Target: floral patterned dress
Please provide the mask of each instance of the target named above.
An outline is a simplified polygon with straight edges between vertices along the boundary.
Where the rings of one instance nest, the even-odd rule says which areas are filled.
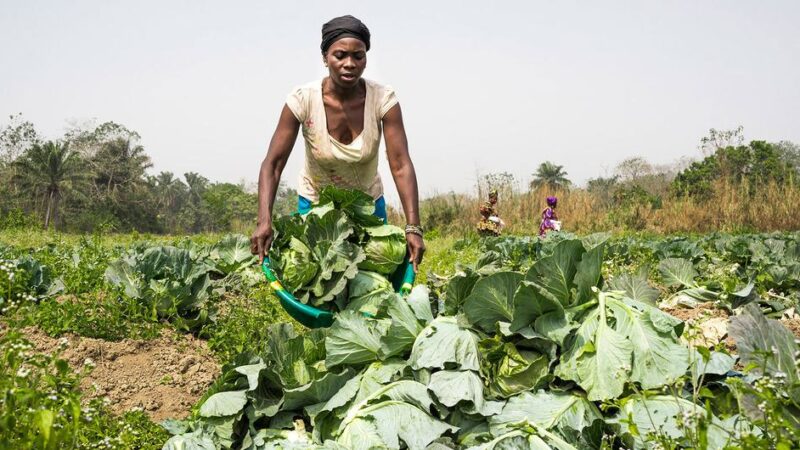
[[[490,217],[498,216],[495,206],[491,202],[487,201],[480,207],[481,220],[477,224],[477,231],[480,236],[500,236],[500,224],[494,221],[490,220]]]
[[[551,207],[548,207],[542,211],[542,219],[539,230],[539,235],[544,236],[548,230],[555,230],[555,225],[551,222],[558,220],[555,210]]]

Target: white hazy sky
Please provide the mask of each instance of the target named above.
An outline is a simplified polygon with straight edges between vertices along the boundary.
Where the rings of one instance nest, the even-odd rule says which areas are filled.
[[[401,104],[422,194],[473,189],[477,173],[509,171],[525,184],[539,162],[550,160],[563,165],[575,183],[607,173],[624,157],[640,155],[655,163],[670,163],[685,155],[698,156],[697,144],[710,128],[731,129],[743,124],[747,139],[800,141],[800,1],[525,1],[509,2],[413,1],[395,2],[325,1],[285,2],[263,1],[0,1],[0,124],[19,111],[47,137],[58,138],[70,122],[113,120],[139,132],[157,171],[200,172],[214,181],[253,182],[290,87],[325,76],[318,48],[322,23],[337,15],[352,14],[364,20],[373,34],[365,77],[396,87]],[[293,187],[304,155],[299,141],[283,176]],[[397,196],[384,159],[382,170],[390,202]]]

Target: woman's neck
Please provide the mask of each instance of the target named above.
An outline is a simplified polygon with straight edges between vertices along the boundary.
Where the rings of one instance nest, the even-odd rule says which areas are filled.
[[[340,99],[349,99],[358,96],[362,86],[362,80],[359,80],[358,84],[351,88],[342,87],[333,82],[330,77],[326,77],[323,83],[323,93],[331,93],[336,97]]]

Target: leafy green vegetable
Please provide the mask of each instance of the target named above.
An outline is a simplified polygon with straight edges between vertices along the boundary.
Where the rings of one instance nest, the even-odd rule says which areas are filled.
[[[326,366],[331,367],[341,364],[356,365],[377,360],[381,347],[381,337],[387,330],[389,326],[388,321],[368,319],[353,311],[344,311],[338,314],[337,319],[331,328],[325,341],[326,357]]]
[[[416,314],[418,312],[412,309],[412,304],[398,295],[389,302],[386,312],[386,316],[391,322],[386,334],[381,337],[381,353],[383,357],[401,355],[411,349],[417,337],[423,329],[424,323],[427,319],[422,308],[417,308],[423,317],[421,320]],[[429,306],[427,313],[430,314]],[[425,300],[427,303],[427,294]]]
[[[464,303],[464,308],[467,317],[471,322],[485,331],[494,330],[497,322],[502,321],[510,322],[513,320],[514,296],[522,279],[522,275],[514,272],[500,272],[478,280],[472,292],[466,299]]]
[[[778,376],[785,379],[787,384],[790,388],[790,395],[796,403],[800,403],[800,372],[797,355],[800,349],[793,334],[785,327],[775,320],[770,320],[765,317],[756,305],[750,304],[744,308],[744,313],[738,316],[732,317],[730,321],[729,333],[735,339],[741,360],[745,364],[752,364],[757,367],[756,372],[761,374],[762,370],[773,376]]]
[[[281,280],[285,287],[293,292],[304,286],[311,281],[315,277],[319,270],[319,266],[311,256],[311,250],[300,240],[291,236],[287,249],[281,253],[279,259],[276,261],[278,270],[281,276]]]
[[[366,259],[358,265],[360,269],[369,270],[377,272],[386,275],[392,274],[403,261],[406,254],[406,248],[405,233],[401,228],[391,225],[382,225],[374,227],[369,227],[365,228],[368,238],[364,247]]]
[[[348,286],[349,290],[349,298],[345,308],[375,316],[384,305],[395,303],[397,295],[388,279],[377,273],[360,270],[350,282]]]
[[[485,405],[483,387],[483,383],[480,377],[476,372],[468,370],[460,371],[454,370],[452,371],[446,370],[434,372],[427,387],[443,405],[451,408],[459,404],[463,407],[466,407],[468,412],[477,413],[483,413],[485,410]]]
[[[362,227],[377,226],[382,224],[382,220],[374,215],[375,207],[375,200],[368,195],[357,190],[352,190],[338,189],[333,186],[326,186],[320,194],[318,205],[331,205],[334,209],[343,211],[353,222]]]
[[[629,298],[645,303],[654,304],[659,296],[659,291],[649,285],[646,274],[641,272],[637,274],[621,274],[609,280],[609,288],[620,291],[624,291]]]
[[[416,407],[401,401],[389,400],[358,410],[343,422],[338,442],[348,448],[356,450],[363,449],[368,450],[374,448],[400,448],[400,441],[404,442],[410,450],[423,449],[435,439],[448,431],[455,432],[456,428],[432,417],[425,412]]]
[[[257,260],[250,250],[250,242],[244,235],[227,235],[211,248],[210,257],[215,264],[215,269],[225,275],[242,270],[251,266]]]
[[[585,396],[567,393],[539,391],[535,393],[525,392],[509,399],[499,414],[489,419],[490,425],[493,433],[498,434],[505,432],[513,424],[525,421],[547,429],[568,428],[575,430],[580,430],[591,425],[594,420],[602,419],[602,415],[595,405],[589,401]]]
[[[687,260],[678,258],[669,258],[661,261],[659,265],[659,270],[661,273],[665,284],[669,286],[673,286],[694,287],[696,284],[694,280],[698,275],[691,262]]]
[[[617,397],[622,393],[626,380],[638,382],[645,388],[661,386],[684,374],[688,366],[688,350],[678,340],[679,320],[672,318],[652,306],[611,293],[602,293],[598,295],[597,307],[586,313],[572,343],[556,371],[556,375],[565,379],[573,380],[586,389],[590,400],[606,400]]]
[[[192,258],[191,253],[187,250],[169,246],[148,247],[142,253],[134,253],[110,263],[105,275],[110,284],[122,288],[126,296],[146,302],[152,308],[154,317],[171,319],[186,330],[197,330],[204,324],[215,319],[216,311],[215,305],[211,301],[214,292],[209,273],[215,269],[205,261]]]
[[[233,415],[241,411],[247,402],[246,391],[228,391],[218,393],[211,396],[201,405],[200,414],[203,417],[221,417]]]
[[[525,279],[539,284],[565,307],[577,301],[572,299],[572,289],[577,288],[575,277],[578,272],[578,267],[585,250],[580,240],[564,240],[555,246],[552,255],[544,257],[535,263],[527,273]],[[586,274],[586,281],[580,281],[584,285],[589,283],[595,276]],[[586,264],[587,269],[592,262],[591,257]]]
[[[458,322],[456,318],[440,316],[425,327],[414,343],[409,361],[411,367],[417,370],[425,368],[460,368],[464,370],[480,370],[478,343],[478,336],[462,324]]]
[[[624,432],[629,432],[634,440],[634,448],[639,449],[649,448],[648,443],[643,439],[649,434],[661,435],[674,439],[687,441],[687,447],[694,447],[692,441],[698,442],[699,436],[686,436],[686,429],[682,427],[680,422],[683,418],[690,417],[704,416],[708,414],[702,407],[680,397],[664,395],[648,396],[635,395],[622,400],[619,413],[614,417],[610,418],[609,422],[622,424]],[[710,425],[707,430],[707,449],[721,449],[725,447],[731,437],[722,422],[713,415]]]
[[[525,349],[518,349],[512,342],[504,342],[499,336],[491,339],[485,339],[480,342],[482,369],[489,383],[490,391],[496,396],[506,398],[521,392],[534,389],[547,379],[550,362],[548,357],[538,352]]]

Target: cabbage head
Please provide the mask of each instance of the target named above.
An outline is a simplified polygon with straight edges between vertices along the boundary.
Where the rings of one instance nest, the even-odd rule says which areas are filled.
[[[279,277],[285,288],[290,292],[294,292],[314,279],[319,269],[318,265],[314,259],[310,250],[307,245],[297,238],[291,237],[288,248],[281,251],[279,257]]]
[[[404,231],[400,228],[392,225],[383,225],[374,227],[366,227],[365,230],[368,236],[364,249],[366,254],[366,259],[358,265],[359,268],[380,273],[385,275],[392,274],[403,261],[406,254],[406,244]]]
[[[396,296],[390,281],[382,275],[374,272],[360,270],[356,276],[348,283],[349,295],[347,309],[358,311],[372,315],[376,315],[382,304],[387,300],[391,301],[395,300]]]

